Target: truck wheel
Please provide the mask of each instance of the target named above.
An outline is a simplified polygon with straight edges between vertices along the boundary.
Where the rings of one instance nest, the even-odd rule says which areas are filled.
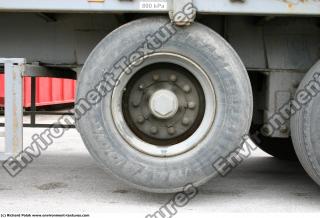
[[[78,120],[77,127],[91,155],[98,161],[102,168],[131,185],[142,190],[161,193],[181,192],[186,184],[201,185],[218,173],[212,164],[220,158],[226,156],[240,145],[241,139],[249,130],[252,113],[252,94],[250,82],[245,68],[237,55],[227,42],[212,30],[198,23],[187,28],[173,26],[168,19],[159,17],[136,20],[117,29],[102,40],[91,53],[84,66],[79,79],[76,110],[80,111],[80,104],[94,92],[104,96],[100,103],[98,95],[91,109]],[[108,83],[117,83],[109,92],[104,93],[104,82],[108,76]]]
[[[311,68],[302,81],[297,90],[295,101],[298,102],[301,107],[291,119],[291,129],[293,142],[295,150],[300,161],[302,165],[306,171],[311,177],[314,181],[320,185],[320,133],[320,100],[320,60]]]
[[[270,155],[277,158],[281,160],[289,160],[296,161],[297,157],[293,146],[291,137],[289,138],[276,138],[264,136],[263,134],[260,134],[256,137],[259,139],[252,138],[252,139],[259,148]],[[254,129],[250,131],[253,133],[261,130],[259,129],[261,128],[254,128]]]

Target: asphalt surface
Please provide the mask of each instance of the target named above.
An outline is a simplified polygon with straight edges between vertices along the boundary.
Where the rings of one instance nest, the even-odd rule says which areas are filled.
[[[0,213],[118,213],[128,213],[140,217],[144,217],[148,214],[152,214],[172,198],[173,194],[155,194],[143,192],[132,188],[120,182],[111,175],[107,174],[97,166],[95,162],[88,153],[77,131],[73,129],[66,132],[62,138],[55,140],[54,144],[20,174],[14,178],[10,177],[1,166],[0,171]],[[215,178],[199,189],[199,194],[183,208],[179,208],[176,217],[184,217],[185,215],[218,212],[320,212],[320,189],[305,173],[299,163],[295,162],[281,161],[266,154],[260,150],[256,150],[253,155],[226,177]],[[30,142],[31,134],[40,133],[44,129],[34,129],[26,128],[24,132],[25,146]]]

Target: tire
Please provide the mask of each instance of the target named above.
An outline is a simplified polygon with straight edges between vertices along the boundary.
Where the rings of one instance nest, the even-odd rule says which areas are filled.
[[[258,139],[259,140],[255,140],[253,137],[252,139],[259,148],[268,154],[281,160],[285,160],[296,161],[297,157],[294,148],[291,137],[289,138],[276,138],[264,136],[263,134],[259,134]],[[259,131],[259,127],[258,129],[257,127],[255,131]]]
[[[305,76],[298,88],[295,100],[299,99],[297,94],[307,91],[310,97],[308,101],[302,105],[301,109],[294,114],[291,119],[291,129],[293,142],[296,153],[301,163],[305,170],[316,183],[320,186],[320,134],[319,136],[320,128],[320,85],[320,79],[315,79],[314,75],[315,76],[320,73],[320,61],[313,66]],[[308,85],[312,81],[314,85],[316,80],[318,85],[317,91],[309,92]]]
[[[227,156],[230,152],[239,147],[243,136],[247,134],[251,123],[253,101],[250,82],[246,70],[237,54],[223,38],[209,28],[198,23],[194,23],[191,27],[176,27],[176,33],[166,42],[152,54],[143,58],[143,64],[149,61],[160,61],[160,57],[171,63],[172,62],[186,61],[203,73],[207,80],[202,82],[214,86],[214,96],[207,87],[202,87],[206,96],[204,116],[209,116],[206,110],[214,107],[214,119],[208,128],[199,128],[209,120],[203,119],[200,125],[190,137],[177,144],[171,144],[166,147],[153,145],[149,142],[148,146],[142,147],[138,144],[132,144],[128,142],[133,138],[142,143],[148,143],[131,132],[131,138],[123,132],[123,128],[128,129],[129,124],[119,120],[122,115],[113,116],[114,113],[121,113],[125,107],[117,111],[113,109],[122,104],[113,104],[128,94],[120,94],[119,87],[128,85],[120,77],[117,86],[103,98],[102,102],[93,106],[91,110],[81,117],[77,123],[78,129],[89,152],[104,170],[111,173],[123,181],[136,188],[151,192],[165,193],[181,192],[186,184],[192,184],[196,186],[203,184],[218,173],[212,164],[221,157]],[[168,19],[159,17],[136,20],[117,29],[103,39],[91,53],[86,62],[80,75],[77,93],[77,102],[86,97],[89,90],[93,88],[103,76],[103,69],[110,70],[118,60],[131,54],[145,42],[145,38],[155,33],[165,25],[171,25]],[[188,144],[190,138],[196,137],[197,133],[205,135],[188,149],[177,153],[173,148],[179,149],[184,147],[174,147]],[[132,71],[130,76],[125,75],[123,71],[114,73],[117,79],[120,74],[125,78],[139,76],[137,67],[130,65]],[[165,150],[160,154],[156,153]],[[139,146],[143,151],[139,150]]]

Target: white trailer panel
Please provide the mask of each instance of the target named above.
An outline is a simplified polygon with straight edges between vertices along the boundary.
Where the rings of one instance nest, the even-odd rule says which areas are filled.
[[[170,11],[173,0],[129,0],[125,1],[115,0],[1,0],[0,5],[0,11],[17,11],[40,12],[159,12]],[[320,15],[320,0],[206,0],[208,1],[200,0],[193,0],[194,4],[198,9],[198,13],[229,14],[274,15]],[[167,8],[160,7],[151,9],[142,7],[142,3],[146,2],[152,2],[167,3]]]

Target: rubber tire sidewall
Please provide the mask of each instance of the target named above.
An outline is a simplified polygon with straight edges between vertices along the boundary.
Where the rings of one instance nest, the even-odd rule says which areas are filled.
[[[291,119],[291,126],[292,138],[295,150],[300,162],[305,170],[316,183],[320,186],[320,120],[320,92],[316,96],[312,98],[310,102],[302,107]],[[297,92],[305,89],[306,85],[312,80],[315,73],[320,73],[320,61],[318,61],[308,72],[300,84]]]

